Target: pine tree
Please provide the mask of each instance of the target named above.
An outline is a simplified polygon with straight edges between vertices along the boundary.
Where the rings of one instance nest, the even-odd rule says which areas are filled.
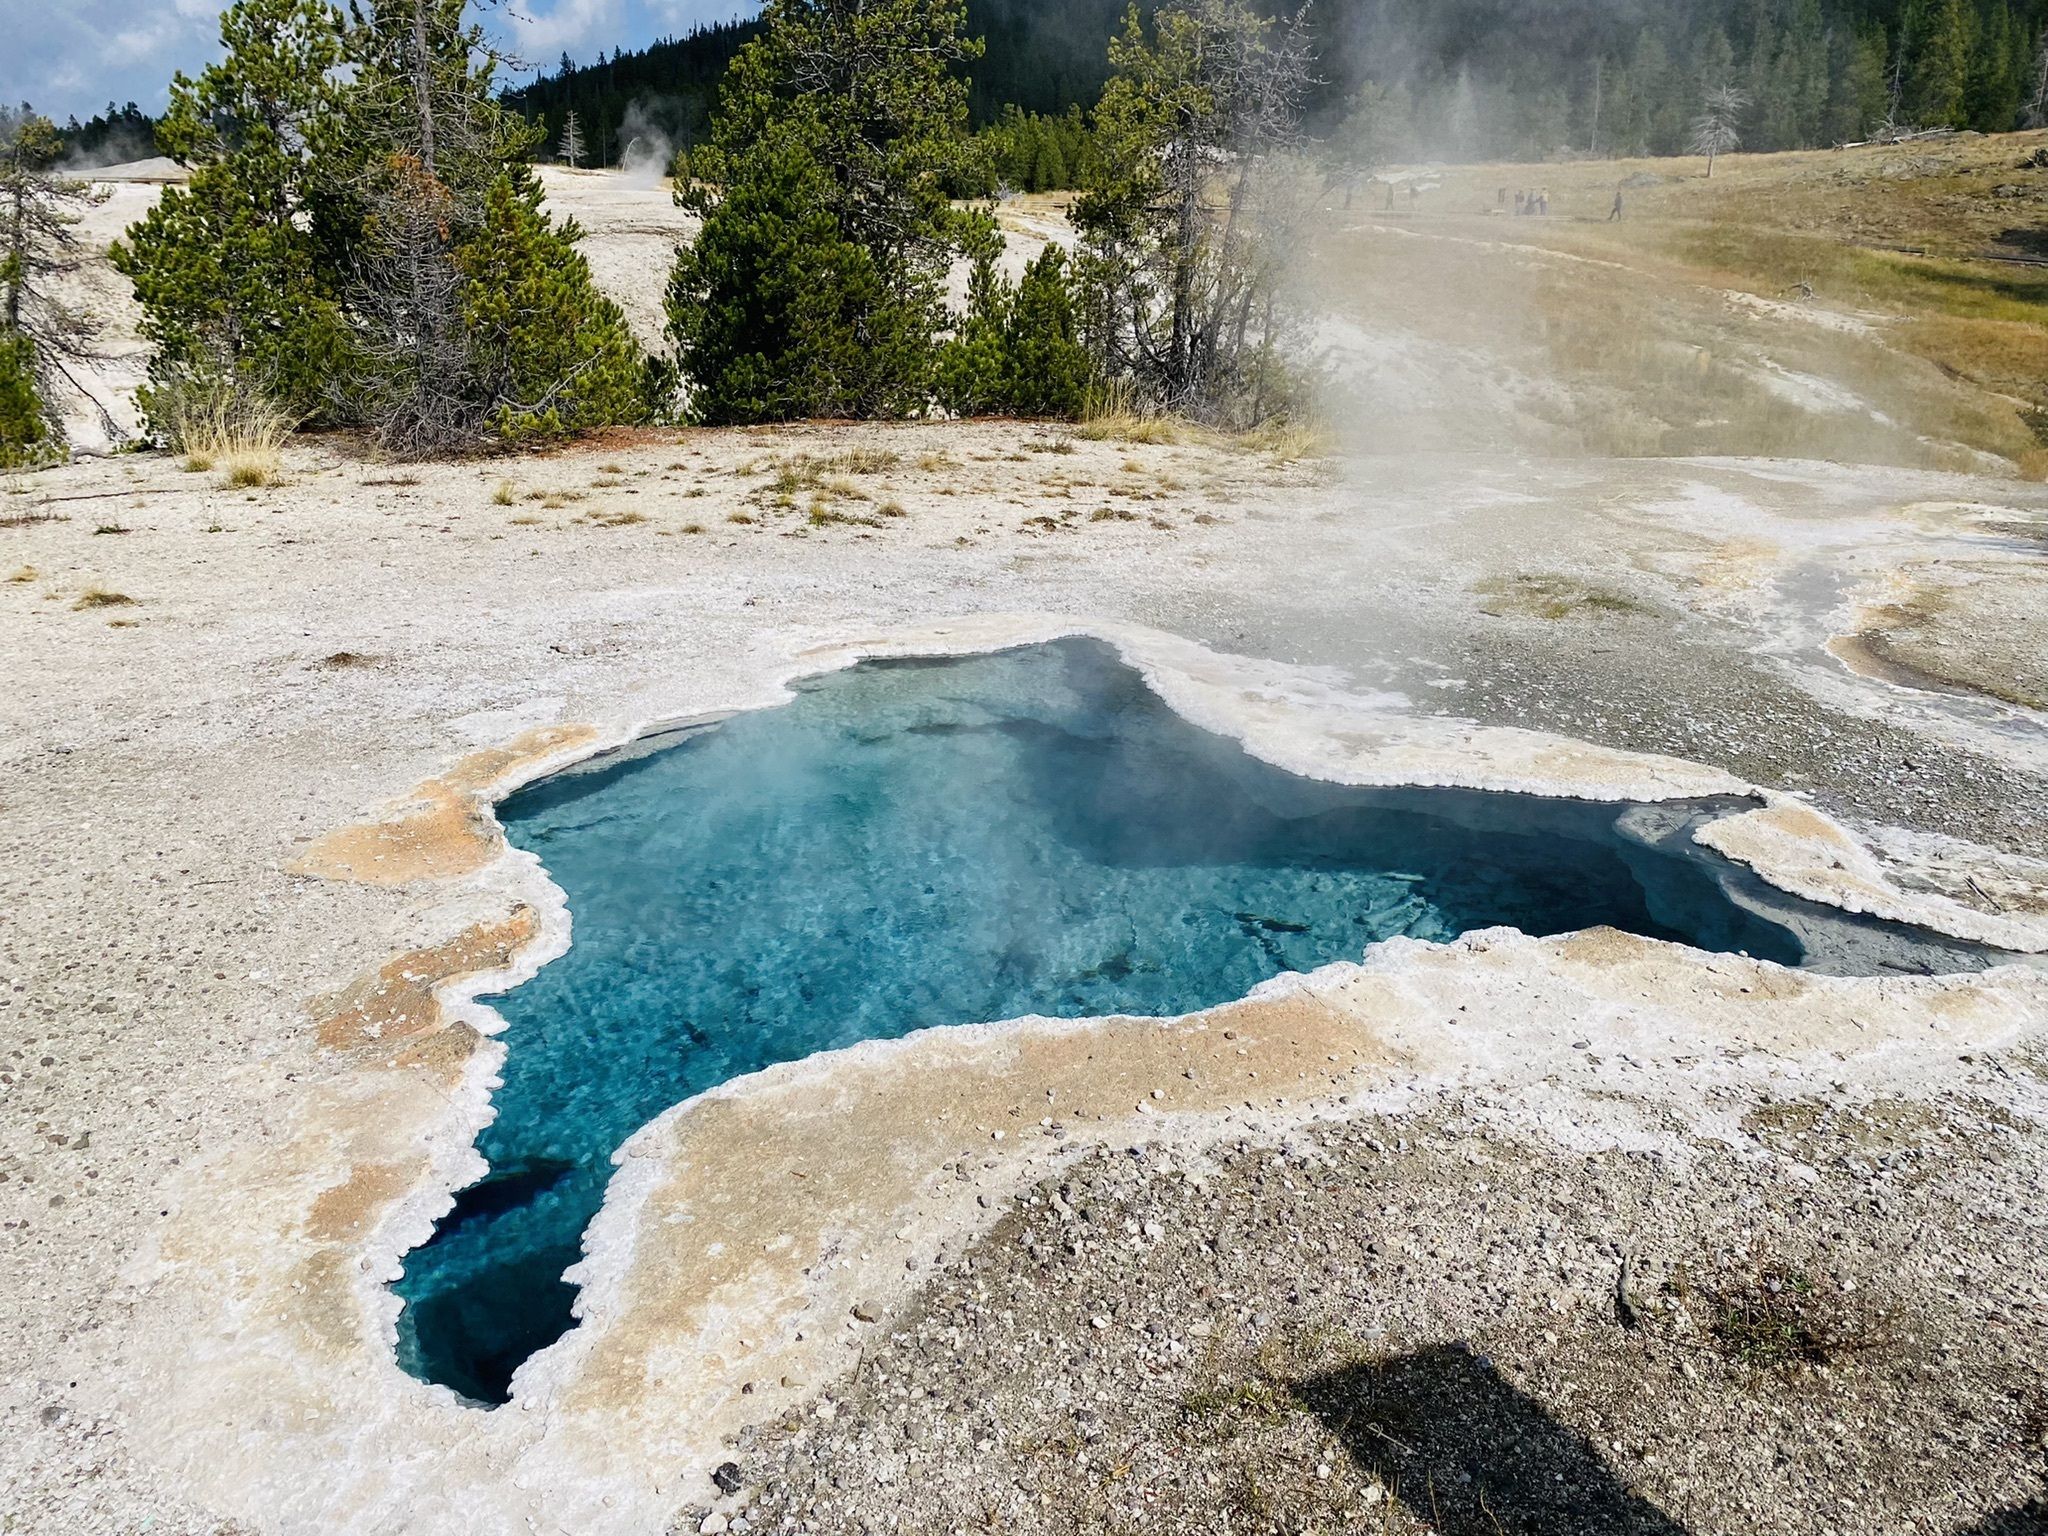
[[[290,417],[365,421],[388,448],[430,455],[503,437],[573,431],[607,420],[642,420],[648,407],[639,357],[617,309],[599,297],[574,246],[576,230],[552,226],[520,164],[535,136],[494,98],[491,57],[461,0],[352,0],[348,23],[323,0],[235,0],[221,20],[225,57],[194,82],[179,78],[161,135],[166,150],[196,167],[189,186],[171,189],[114,253],[144,309],[144,333],[158,346],[143,404],[160,431],[173,432],[181,401],[226,393],[275,400]]]
[[[2020,113],[2024,62],[2020,28],[2016,26],[2009,5],[1999,0],[1986,8],[1974,45],[1970,48],[1963,114],[1966,123],[1984,132],[2005,132],[2015,127]]]
[[[506,380],[505,345],[495,360],[469,320],[479,305],[475,277],[465,270],[465,248],[489,238],[492,198],[510,168],[534,146],[533,132],[496,101],[492,81],[495,59],[462,0],[358,0],[357,19],[343,41],[355,73],[345,99],[350,186],[364,208],[362,241],[353,255],[347,302],[363,361],[355,378],[357,402],[382,445],[404,456],[428,456],[469,447],[514,423],[544,421],[539,408],[506,410],[498,391]],[[579,260],[566,268],[582,274],[578,302],[600,327],[604,311]],[[508,270],[483,258],[469,263],[477,272],[503,278]],[[515,371],[519,399],[537,383]]]
[[[2043,28],[2035,45],[2026,75],[2021,110],[2022,125],[2031,128],[2048,127],[2048,28]]]
[[[1620,120],[1630,125],[1628,138],[1612,137],[1609,142],[1616,153],[1671,153],[1677,150],[1683,138],[1683,117],[1673,109],[1680,72],[1673,70],[1669,48],[1661,35],[1648,27],[1639,30],[1627,67],[1627,115]]]
[[[169,112],[156,131],[161,149],[193,170],[187,186],[166,188],[155,207],[112,250],[113,263],[131,282],[143,313],[141,332],[155,349],[141,403],[151,425],[164,430],[163,413],[182,385],[198,380],[223,381],[268,395],[297,417],[334,419],[341,407],[333,382],[349,372],[349,340],[338,302],[338,273],[355,215],[324,179],[338,115],[339,18],[323,0],[237,0],[220,17],[225,56],[195,80],[174,76]]]
[[[557,227],[542,209],[539,184],[524,169],[503,174],[488,193],[481,229],[457,254],[456,265],[463,279],[461,319],[488,428],[507,440],[562,436],[593,427],[644,420],[649,410],[647,369],[619,307],[596,294],[585,259],[575,248],[583,233],[572,219]]]
[[[680,253],[669,288],[668,313],[692,419],[713,425],[823,417],[834,418],[906,415],[920,408],[925,398],[931,344],[928,318],[890,293],[869,250],[846,236],[832,210],[833,186],[813,152],[787,129],[777,129],[739,160],[694,242]]]
[[[1972,15],[1965,0],[1910,0],[1902,24],[1904,31],[1902,82],[1902,105],[1908,121],[1921,128],[1959,126],[1964,119]]]
[[[1078,332],[1076,299],[1068,276],[1065,253],[1057,244],[1048,244],[1012,285],[997,272],[992,251],[979,252],[969,275],[969,307],[951,339],[940,348],[935,373],[935,393],[941,405],[958,415],[1011,414],[1029,417],[1074,418],[1082,411],[1093,369]]]
[[[1829,57],[1827,37],[1819,0],[1791,0],[1769,74],[1772,109],[1765,115],[1770,126],[1768,148],[1789,149],[1817,142],[1827,107],[1829,84]]]
[[[89,358],[97,326],[62,299],[57,286],[79,266],[74,228],[81,208],[99,199],[89,185],[54,175],[51,168],[63,151],[63,143],[46,117],[0,113],[0,467],[11,468],[62,454],[67,439],[57,403],[59,383],[71,380],[68,364]]]
[[[697,247],[682,253],[670,288],[671,327],[696,416],[711,420],[776,419],[795,414],[900,415],[923,408],[935,333],[942,324],[942,286],[953,255],[987,236],[991,221],[953,209],[947,185],[971,177],[980,151],[966,137],[966,90],[955,69],[979,54],[979,44],[961,37],[962,0],[873,0],[858,8],[833,0],[769,0],[763,33],[736,57],[726,79],[701,184],[678,194],[706,218]],[[771,267],[789,261],[818,287],[798,293]]]
[[[992,252],[979,253],[969,274],[967,312],[962,318],[953,337],[940,347],[936,359],[933,388],[940,406],[962,417],[1001,413],[1007,406],[1010,368],[1006,340],[1011,323],[1016,291],[997,272]]]
[[[1351,207],[1358,186],[1382,166],[1396,159],[1405,140],[1407,107],[1405,93],[1378,82],[1368,81],[1353,94],[1348,110],[1324,149],[1330,180],[1343,188],[1344,207]]]
[[[1026,268],[1009,303],[1004,330],[1004,389],[1006,409],[1020,415],[1071,418],[1081,414],[1094,369],[1079,334],[1077,299],[1069,277],[1065,251],[1056,243],[1048,243]]]
[[[1882,122],[1886,113],[1888,43],[1882,25],[1873,21],[1856,30],[1838,26],[1831,40],[1829,95],[1819,141],[1838,144],[1864,141]]]
[[[560,141],[559,154],[563,163],[572,168],[580,167],[585,152],[579,113],[572,110],[567,113]]]

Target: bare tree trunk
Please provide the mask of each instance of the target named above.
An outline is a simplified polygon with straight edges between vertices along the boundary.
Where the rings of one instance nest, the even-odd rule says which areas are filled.
[[[21,323],[22,292],[26,277],[27,251],[27,213],[25,188],[17,183],[12,192],[12,205],[9,237],[6,255],[8,286],[6,298],[6,322],[9,329],[19,330]]]
[[[2027,126],[2037,128],[2048,124],[2048,29],[2044,29],[2037,48],[2034,70],[2034,84],[2023,118]]]
[[[1598,156],[1598,134],[1602,105],[1604,60],[1596,58],[1595,65],[1594,96],[1588,152],[1589,156]]]
[[[1192,392],[1195,294],[1202,243],[1200,196],[1202,168],[1199,142],[1190,132],[1177,151],[1184,159],[1176,216],[1176,242],[1172,260],[1171,337],[1167,384],[1170,409],[1181,410]]]
[[[435,112],[424,0],[412,0],[413,64],[413,84],[419,120],[419,154],[422,165],[430,176],[438,175]]]

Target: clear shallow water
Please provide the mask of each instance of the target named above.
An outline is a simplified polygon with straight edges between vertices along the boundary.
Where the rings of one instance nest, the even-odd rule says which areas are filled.
[[[574,1290],[561,1279],[603,1197],[613,1150],[637,1128],[683,1098],[769,1064],[918,1028],[1029,1015],[1178,1014],[1230,1000],[1275,974],[1358,957],[1369,943],[1400,934],[1436,941],[1500,923],[1543,935],[1599,925],[1826,969],[1969,969],[1983,962],[1972,950],[1794,901],[1690,842],[1691,828],[1741,801],[1625,806],[1451,790],[1347,788],[1289,775],[1177,717],[1101,642],[1072,640],[969,659],[868,664],[804,684],[794,703],[645,743],[530,786],[498,807],[510,841],[537,854],[569,898],[573,947],[495,1003],[507,1022],[504,1081],[477,1145],[492,1168],[405,1263],[398,1351],[405,1369],[483,1403],[504,1401],[513,1369],[569,1328]]]

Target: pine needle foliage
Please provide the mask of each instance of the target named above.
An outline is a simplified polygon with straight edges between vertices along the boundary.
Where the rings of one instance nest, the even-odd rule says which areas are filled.
[[[170,110],[157,128],[160,149],[193,170],[187,186],[171,187],[113,250],[114,266],[130,279],[143,312],[142,335],[156,348],[140,403],[151,426],[162,432],[165,403],[181,378],[229,376],[273,396],[298,418],[331,424],[343,414],[334,383],[350,371],[351,344],[339,301],[338,259],[350,236],[349,217],[326,184],[342,102],[335,74],[343,61],[340,19],[323,0],[237,0],[220,19],[224,57],[194,79],[174,76]]]
[[[1070,283],[1064,250],[1049,243],[1014,285],[1005,281],[986,252],[977,258],[969,278],[969,309],[953,337],[940,348],[934,390],[941,405],[958,415],[1000,414],[1071,419],[1083,413],[1094,369],[1078,333],[1076,296]]]
[[[920,410],[926,397],[931,321],[925,309],[890,291],[870,250],[847,238],[830,210],[830,185],[816,158],[802,145],[780,136],[746,157],[695,241],[680,257],[669,292],[670,320],[693,419],[713,425],[798,419],[897,417]]]
[[[194,81],[178,77],[159,145],[194,170],[189,186],[171,189],[114,253],[144,309],[144,333],[158,348],[143,403],[159,436],[175,435],[177,403],[223,389],[266,397],[291,418],[319,425],[361,424],[395,454],[428,457],[647,417],[649,373],[618,308],[600,296],[575,245],[581,232],[548,219],[525,161],[536,135],[496,99],[493,56],[463,0],[350,0],[346,16],[326,0],[234,0],[221,17],[224,57]]]
[[[979,54],[981,45],[962,36],[961,0],[769,0],[762,34],[737,55],[722,90],[711,143],[690,157],[694,181],[678,198],[705,217],[699,240],[680,255],[669,290],[670,326],[693,417],[711,423],[807,416],[899,417],[922,409],[928,399],[934,338],[944,322],[943,283],[954,253],[991,237],[988,217],[955,210],[946,195],[976,152],[966,137],[966,89],[956,70]]]
[[[1293,313],[1281,280],[1308,206],[1301,173],[1301,110],[1312,79],[1305,12],[1266,18],[1240,0],[1182,0],[1157,11],[1148,26],[1134,4],[1110,50],[1111,74],[1095,113],[1095,159],[1073,213],[1080,234],[1087,337],[1105,381],[1125,390],[1138,409],[1238,428],[1255,426],[1288,403],[1285,357]]]
[[[600,426],[645,419],[650,409],[648,368],[618,306],[595,292],[586,260],[575,247],[583,234],[572,219],[556,226],[542,207],[538,182],[524,172],[503,174],[488,192],[479,235],[460,250],[456,262],[464,279],[461,324],[470,342],[470,360],[481,397],[490,402],[485,421],[490,431],[508,441],[561,437]]]

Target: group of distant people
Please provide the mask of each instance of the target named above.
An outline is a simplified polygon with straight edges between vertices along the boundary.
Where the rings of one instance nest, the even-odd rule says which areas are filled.
[[[1513,210],[1516,216],[1547,216],[1550,210],[1550,195],[1547,187],[1535,191],[1513,190]],[[1620,221],[1624,215],[1623,188],[1617,186],[1608,217],[1609,222]],[[1497,208],[1504,212],[1508,205],[1510,189],[1504,186],[1497,191]]]

